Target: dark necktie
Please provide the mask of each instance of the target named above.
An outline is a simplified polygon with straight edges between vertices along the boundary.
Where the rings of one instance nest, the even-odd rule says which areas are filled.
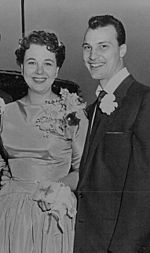
[[[100,103],[102,98],[108,93],[103,90],[101,90],[98,96],[96,103],[96,110],[95,114],[94,121],[92,128],[92,130],[91,128],[91,124],[89,125],[88,130],[87,136],[86,138],[85,145],[81,161],[82,165],[83,164],[85,163],[87,158],[90,145],[91,140],[94,135],[94,133],[98,125],[99,119],[98,121],[99,115],[100,114],[101,116],[101,110],[99,108]],[[90,132],[90,128],[91,130]],[[81,171],[80,172],[81,174]]]
[[[97,105],[99,106],[102,99],[107,93],[105,90],[101,90],[98,96],[97,101]]]
[[[96,111],[95,113],[93,125],[91,131],[91,135],[90,140],[93,136],[93,135],[95,132],[97,128],[101,115],[101,111],[99,107],[102,99],[107,93],[106,91],[102,90],[101,90],[98,96],[96,106]]]

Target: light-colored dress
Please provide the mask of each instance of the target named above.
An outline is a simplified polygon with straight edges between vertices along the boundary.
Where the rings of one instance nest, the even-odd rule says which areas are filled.
[[[83,150],[83,146],[86,133],[87,123],[86,119],[81,120],[79,130],[74,140],[68,139],[58,134],[49,133],[46,137],[41,130],[35,126],[36,119],[41,112],[42,111],[41,106],[25,104],[21,99],[6,106],[6,112],[3,121],[2,141],[10,157],[9,163],[13,177],[2,189],[0,192],[0,253],[72,253],[74,230],[74,226],[75,218],[70,218],[67,214],[64,218],[64,223],[63,232],[59,226],[58,221],[55,217],[44,212],[40,209],[36,201],[34,201],[33,196],[37,189],[39,182],[51,181],[54,182],[62,178],[68,174],[71,166],[74,170],[78,169],[81,156]]]

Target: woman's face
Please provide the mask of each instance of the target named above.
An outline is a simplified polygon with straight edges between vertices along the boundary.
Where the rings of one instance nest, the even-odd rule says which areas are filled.
[[[31,44],[29,49],[26,50],[24,58],[24,62],[22,66],[21,67],[23,74],[24,78],[30,89],[37,93],[44,94],[50,91],[52,83],[53,83],[58,74],[59,67],[57,65],[55,54],[56,53],[51,52],[47,49],[45,45],[43,45]]]

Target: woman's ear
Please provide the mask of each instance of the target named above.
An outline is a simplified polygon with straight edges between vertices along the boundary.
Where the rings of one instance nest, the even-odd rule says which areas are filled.
[[[55,78],[57,78],[58,74],[60,68],[58,66],[56,70]]]
[[[24,72],[24,70],[23,65],[22,63],[20,67],[21,71],[22,76]]]

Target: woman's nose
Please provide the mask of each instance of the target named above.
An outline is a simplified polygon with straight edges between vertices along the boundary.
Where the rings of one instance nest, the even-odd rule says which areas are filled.
[[[42,74],[44,70],[43,67],[43,65],[41,64],[37,64],[36,71],[38,74]]]

